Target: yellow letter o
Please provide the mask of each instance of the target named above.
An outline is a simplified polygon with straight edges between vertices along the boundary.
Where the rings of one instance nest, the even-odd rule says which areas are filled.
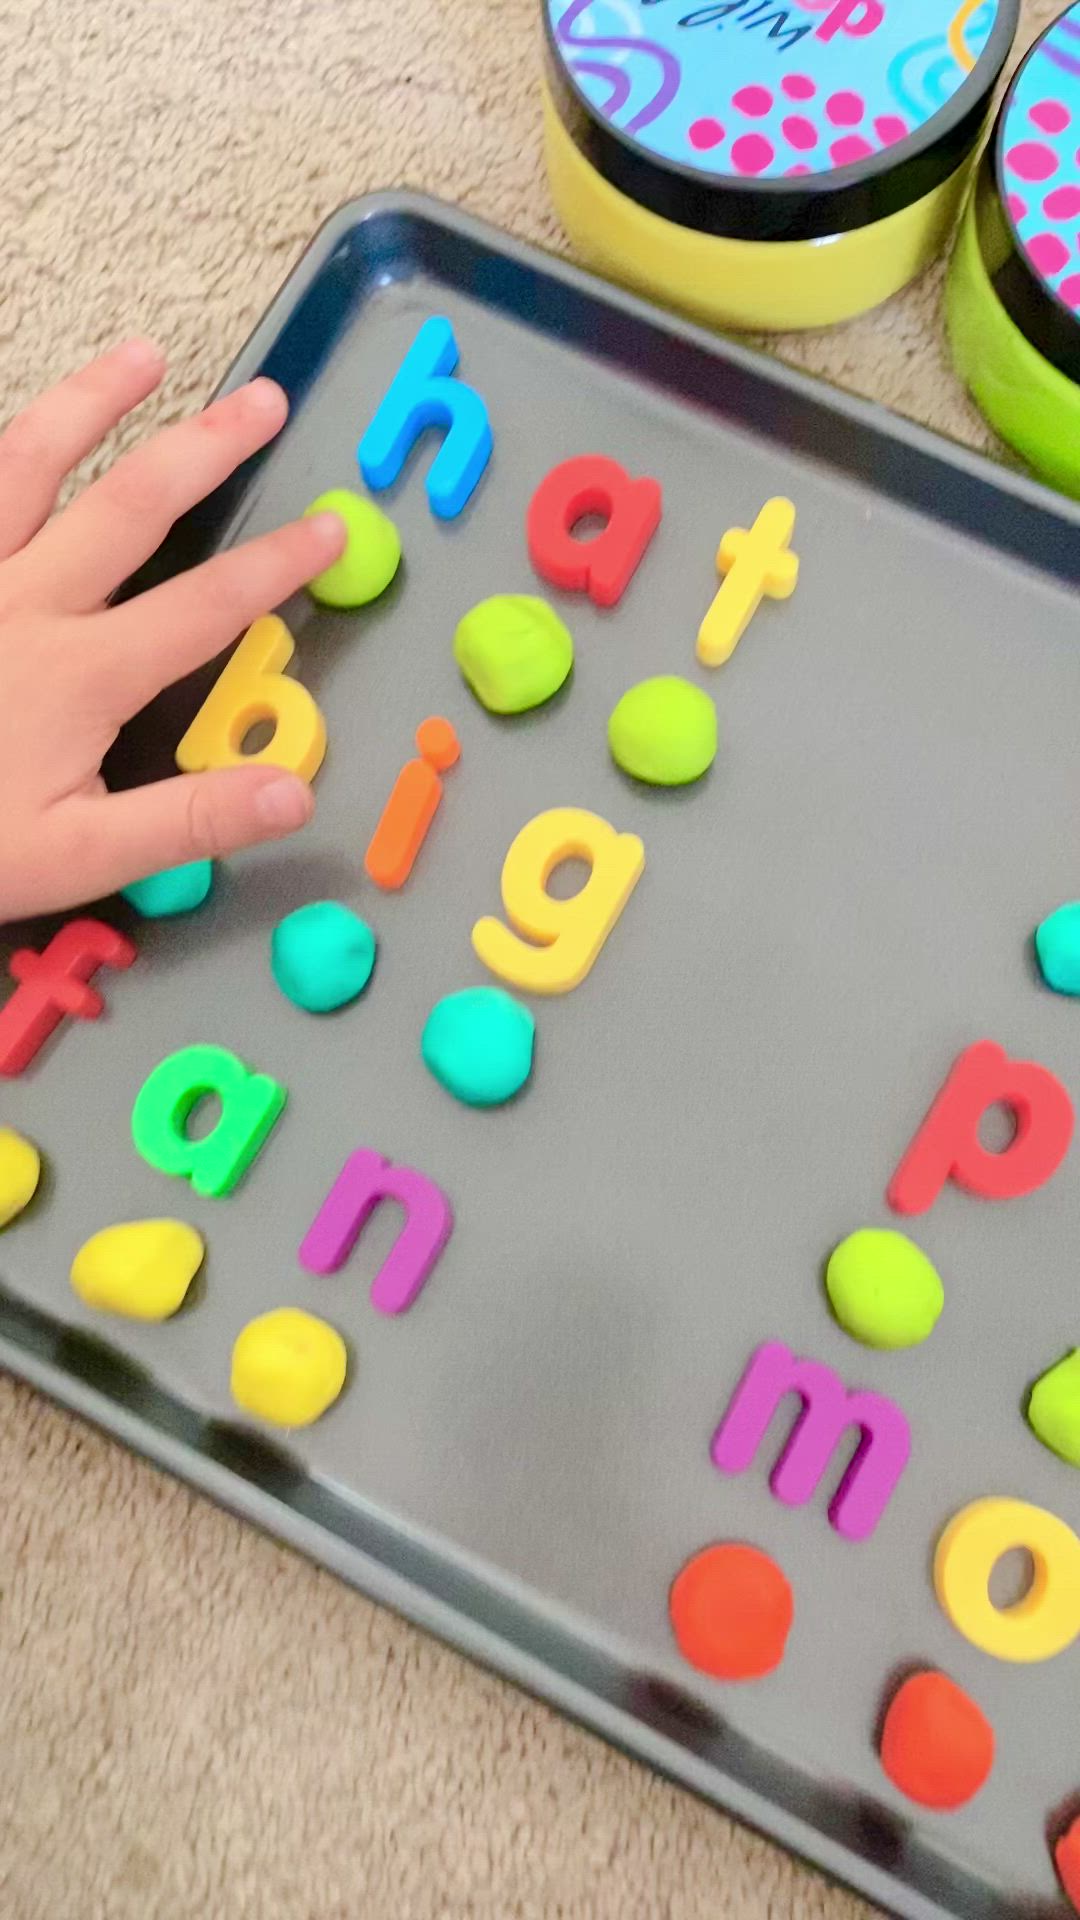
[[[1067,1647],[1080,1632],[1080,1539],[1070,1526],[1050,1512],[1016,1499],[988,1496],[967,1506],[948,1524],[938,1544],[934,1564],[934,1582],[939,1601],[949,1620],[972,1644],[999,1660],[1028,1663],[1049,1659]],[[1035,1566],[1031,1587],[1017,1604],[999,1609],[989,1597],[989,1579],[996,1563],[1009,1549],[1027,1549]]]

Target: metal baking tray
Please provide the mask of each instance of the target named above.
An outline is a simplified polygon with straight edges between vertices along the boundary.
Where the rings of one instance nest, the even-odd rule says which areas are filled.
[[[1080,1521],[1078,1482],[1024,1425],[1024,1388],[1077,1339],[1078,1154],[1038,1196],[995,1207],[950,1190],[911,1230],[946,1278],[947,1311],[925,1348],[889,1356],[855,1346],[829,1317],[820,1275],[831,1247],[859,1224],[887,1224],[887,1179],[956,1053],[983,1036],[1051,1067],[1080,1098],[1080,1008],[1042,988],[1030,952],[1037,920],[1077,892],[1080,513],[1060,499],[902,420],[700,332],[430,200],[392,193],[348,205],[321,231],[232,368],[227,386],[265,370],[289,390],[293,415],[279,441],[174,532],[147,579],[290,517],[327,486],[357,485],[356,444],[423,318],[447,314],[495,426],[492,467],[460,520],[432,518],[419,453],[388,500],[405,542],[403,574],[382,601],[354,616],[291,603],[297,670],[328,716],[317,824],[299,842],[227,862],[210,905],[186,921],[138,924],[136,967],[106,977],[107,1018],[65,1027],[3,1099],[3,1117],[38,1141],[49,1166],[45,1192],[1,1241],[0,1360],[146,1456],[898,1914],[993,1919],[1059,1910],[1046,1824],[1079,1789],[1080,1644],[1041,1667],[999,1665],[956,1634],[932,1595],[929,1556],[946,1519],[981,1493],[1016,1494]],[[509,1109],[479,1113],[452,1102],[419,1061],[419,1031],[437,997],[485,977],[469,943],[474,920],[499,908],[499,870],[513,835],[539,810],[581,804],[645,840],[647,869],[590,978],[573,994],[536,1002],[539,1057],[531,1088]],[[613,613],[557,595],[578,646],[572,683],[550,706],[514,723],[485,715],[459,680],[450,645],[459,616],[490,593],[535,591],[523,530],[530,495],[556,462],[598,451],[663,481],[665,519],[638,575]],[[912,1463],[874,1537],[852,1545],[827,1524],[828,1492],[794,1512],[770,1496],[767,1458],[734,1480],[710,1464],[710,1439],[752,1349],[773,1337],[900,1401],[914,1430]],[[161,1056],[195,1040],[223,1044],[288,1085],[289,1110],[245,1183],[226,1201],[202,1200],[143,1165],[129,1142],[134,1093]],[[422,1169],[452,1197],[457,1227],[419,1302],[397,1320],[373,1312],[367,1291],[397,1224],[382,1208],[338,1277],[303,1274],[296,1251],[344,1159],[359,1145]],[[693,1551],[722,1538],[755,1540],[787,1569],[798,1611],[784,1666],[756,1686],[722,1687],[682,1663],[667,1625],[668,1586]],[[978,1699],[997,1729],[997,1766],[982,1794],[953,1816],[923,1814],[895,1793],[877,1763],[874,1727],[894,1676],[912,1663],[942,1666]],[[251,1314],[288,1302],[339,1326],[351,1346],[351,1383],[328,1417],[287,1442],[244,1423],[227,1392],[231,1342]],[[167,1211],[198,1224],[210,1249],[196,1301],[162,1327],[95,1318],[68,1289],[72,1253],[99,1226]],[[605,720],[624,689],[658,671],[699,678],[719,705],[721,752],[707,780],[680,794],[636,788],[609,760]],[[764,605],[729,665],[710,676],[693,659],[720,535],[778,492],[795,500],[802,579],[790,603]],[[292,907],[325,896],[352,903],[379,932],[378,971],[362,1002],[320,1023],[281,998],[267,965],[270,929]],[[399,896],[378,895],[363,874],[362,853],[420,719],[449,714],[464,748],[413,876]],[[114,780],[163,773],[213,673],[161,700],[120,744]]]

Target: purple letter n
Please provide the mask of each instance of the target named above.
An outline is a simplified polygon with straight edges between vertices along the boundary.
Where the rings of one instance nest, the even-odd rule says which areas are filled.
[[[788,1393],[797,1393],[803,1404],[769,1482],[775,1497],[791,1507],[810,1501],[849,1428],[858,1429],[861,1439],[829,1509],[829,1519],[837,1531],[850,1540],[863,1540],[873,1533],[904,1470],[910,1454],[910,1429],[905,1415],[892,1400],[869,1391],[848,1392],[839,1376],[826,1365],[796,1358],[784,1344],[772,1341],[756,1350],[712,1442],[713,1464],[724,1473],[739,1474],[750,1468],[779,1405]]]
[[[308,1273],[327,1274],[338,1271],[347,1260],[367,1220],[380,1202],[389,1198],[399,1203],[406,1213],[405,1225],[371,1286],[371,1301],[378,1311],[392,1316],[407,1311],[419,1294],[452,1232],[453,1218],[448,1198],[426,1177],[413,1169],[396,1166],[374,1151],[361,1149],[350,1155],[301,1246],[298,1259]]]

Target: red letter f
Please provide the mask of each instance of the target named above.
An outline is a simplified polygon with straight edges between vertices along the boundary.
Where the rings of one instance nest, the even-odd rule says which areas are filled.
[[[137,958],[134,944],[101,921],[87,918],[68,922],[52,938],[40,954],[28,949],[19,949],[12,956],[8,968],[18,987],[0,1011],[0,1076],[19,1076],[64,1017],[95,1020],[105,1008],[101,995],[88,984],[101,965],[124,970]]]

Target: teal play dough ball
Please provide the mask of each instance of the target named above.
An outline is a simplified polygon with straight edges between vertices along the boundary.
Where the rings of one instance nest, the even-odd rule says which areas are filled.
[[[322,493],[305,511],[305,517],[324,512],[334,512],[343,520],[347,531],[347,543],[341,558],[309,583],[309,591],[319,603],[342,610],[363,606],[381,595],[395,578],[401,559],[401,541],[395,524],[368,499],[345,488]]]
[[[833,1251],[826,1270],[826,1289],[835,1318],[850,1336],[868,1346],[886,1351],[918,1346],[930,1336],[944,1306],[944,1289],[937,1271],[922,1250],[901,1233],[893,1230],[864,1228],[851,1234]]]
[[[611,754],[623,771],[648,784],[670,786],[688,784],[700,778],[712,764],[717,750],[717,717],[714,702],[704,691],[678,676],[660,676],[641,682],[623,695],[609,718],[608,735]]]
[[[372,973],[376,951],[375,935],[366,922],[346,907],[336,902],[311,903],[286,916],[274,930],[271,942],[272,975],[283,994],[296,1005],[312,1013],[327,1013],[350,1003],[364,990]]]
[[[1062,906],[1044,920],[1036,930],[1035,941],[1038,962],[1046,984],[1059,993],[1072,996],[1080,995],[1080,903],[1071,903]]]
[[[193,911],[203,904],[210,894],[213,881],[213,865],[211,859],[201,859],[156,873],[123,889],[122,896],[144,918],[170,917]]]
[[[519,1092],[532,1072],[536,1022],[528,1009],[500,989],[481,987],[453,993],[437,1003],[426,1021],[421,1044],[422,1057],[432,1074],[451,1094],[467,1105],[486,1107],[502,1104]]]
[[[473,694],[490,712],[513,714],[533,709],[549,700],[565,682],[574,661],[573,639],[561,618],[540,598],[522,595],[497,595],[481,603],[461,620],[454,638],[454,657]]]

